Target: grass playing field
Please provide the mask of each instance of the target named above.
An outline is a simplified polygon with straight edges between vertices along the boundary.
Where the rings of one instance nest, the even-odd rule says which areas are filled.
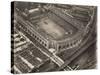
[[[39,28],[46,32],[46,34],[47,34],[53,38],[55,39],[59,39],[64,37],[64,36],[68,35],[68,33],[69,31],[63,29],[65,28],[63,28],[59,25],[58,25],[53,21],[47,17],[44,18],[39,21],[41,22],[38,22]]]

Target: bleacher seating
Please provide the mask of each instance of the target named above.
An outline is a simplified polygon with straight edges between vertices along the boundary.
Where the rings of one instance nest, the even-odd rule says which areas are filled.
[[[51,11],[65,20],[67,20],[65,21],[71,24],[81,30],[82,28],[83,30],[82,26],[84,26],[84,24],[78,20],[72,17],[67,14],[66,14],[60,10],[54,7],[55,8],[50,9]]]

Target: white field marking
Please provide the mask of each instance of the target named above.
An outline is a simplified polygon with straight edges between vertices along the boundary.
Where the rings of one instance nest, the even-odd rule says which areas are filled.
[[[32,70],[34,67],[34,66],[24,58],[20,56],[19,56],[23,62],[25,62]]]
[[[15,70],[19,73],[23,73],[17,68],[14,64],[14,70]]]

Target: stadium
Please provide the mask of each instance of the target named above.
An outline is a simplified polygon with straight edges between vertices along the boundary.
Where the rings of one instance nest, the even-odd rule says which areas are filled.
[[[56,4],[52,4],[46,3],[48,4],[42,3],[36,3],[24,2],[24,6],[23,7],[23,2],[16,2],[12,5],[14,6],[13,20],[15,30],[18,33],[16,36],[14,32],[12,37],[18,36],[18,34],[23,35],[22,37],[23,37],[22,41],[25,40],[27,40],[22,43],[18,45],[20,46],[15,47],[18,39],[14,38],[13,38],[14,42],[14,52],[12,49],[12,53],[16,54],[15,55],[14,59],[15,58],[14,62],[17,63],[13,66],[12,70],[14,70],[14,67],[17,71],[15,73],[19,72],[17,73],[31,72],[35,66],[35,68],[38,68],[45,63],[45,62],[50,60],[51,58],[53,65],[57,64],[56,65],[56,68],[61,66],[68,60],[65,60],[74,54],[74,53],[80,49],[79,46],[81,47],[86,44],[88,40],[90,41],[94,38],[89,39],[93,33],[94,35],[95,33],[95,31],[93,31],[95,27],[96,26],[92,23],[96,20],[93,18],[96,18],[96,7],[94,6],[86,6],[72,5]],[[15,65],[20,68],[21,65],[19,67],[18,63],[18,62],[22,60],[22,64],[24,61],[26,65],[27,64],[28,67],[30,66],[30,68],[29,68],[25,68],[27,69],[21,68],[25,70],[21,70],[23,71],[18,70]],[[55,67],[50,68],[52,69],[55,68]],[[26,67],[24,64],[22,65]],[[18,47],[22,46],[21,47],[21,48]],[[48,58],[49,56],[50,58]],[[73,57],[72,59],[74,59]],[[21,63],[19,63],[20,65]],[[56,70],[58,70],[57,68]],[[24,45],[26,46],[23,46]],[[13,47],[12,48],[13,50]],[[24,47],[26,48],[23,48]],[[36,47],[38,48],[35,48]],[[38,54],[35,54],[36,53]],[[26,59],[28,60],[25,60]]]

